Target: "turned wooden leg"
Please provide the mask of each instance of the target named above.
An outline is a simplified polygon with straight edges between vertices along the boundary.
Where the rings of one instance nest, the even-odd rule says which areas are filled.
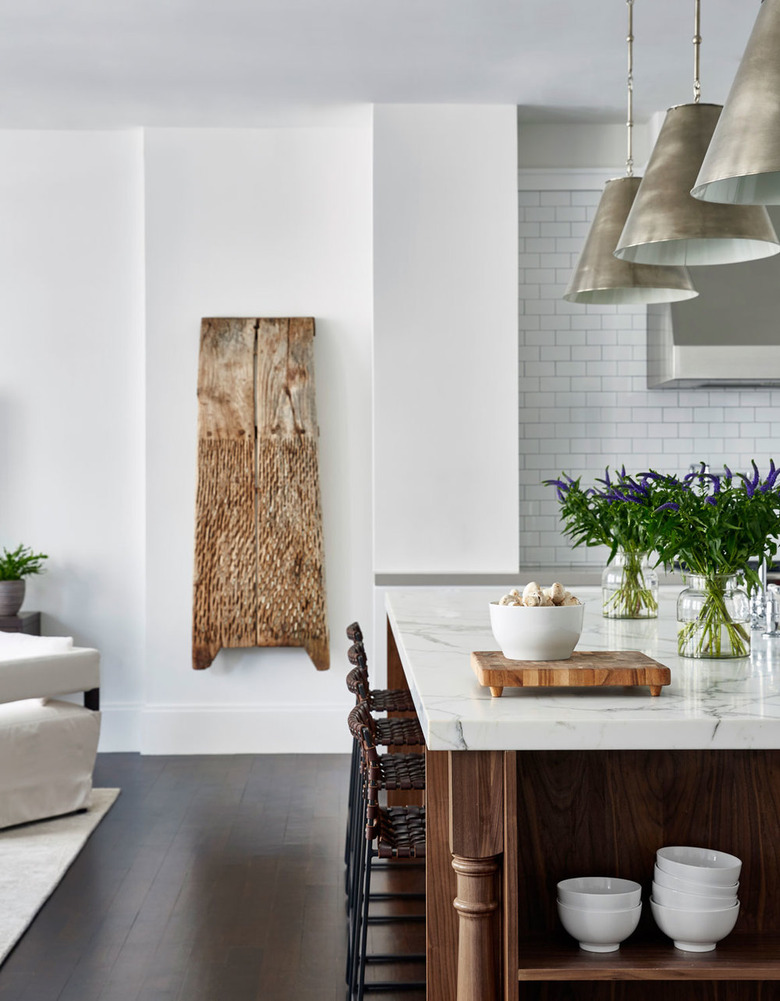
[[[500,1001],[502,986],[501,922],[498,906],[498,877],[504,845],[503,816],[503,756],[501,752],[479,751],[449,751],[450,777],[450,845],[453,857],[452,866],[457,875],[457,896],[453,902],[458,918],[457,1001]]]
[[[496,935],[495,915],[498,909],[497,876],[499,866],[498,857],[475,859],[465,858],[455,855],[451,864],[457,875],[457,896],[453,903],[459,917],[459,935],[457,989],[457,1001],[493,1001],[499,997],[500,977],[495,961],[494,946]]]
[[[501,696],[503,691],[503,687],[499,686],[490,686],[491,696],[497,698]]]
[[[662,691],[662,685],[651,685],[650,690],[651,696],[660,696]]]

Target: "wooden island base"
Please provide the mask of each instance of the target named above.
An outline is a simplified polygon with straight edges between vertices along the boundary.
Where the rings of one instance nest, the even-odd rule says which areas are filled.
[[[502,946],[496,975],[501,988],[479,988],[493,946],[464,933],[461,913],[460,943],[450,922],[429,927],[428,1001],[517,1001],[524,999],[607,1001],[740,1001],[780,997],[780,985],[761,987],[761,981],[780,981],[780,751],[730,751],[427,752],[430,763],[441,754],[450,758],[449,784],[442,783],[444,769],[434,765],[427,791],[428,803],[448,798],[454,830],[497,831],[495,810],[502,803],[501,907],[493,933]],[[698,955],[680,952],[655,926],[648,903],[656,848],[676,844],[709,846],[731,852],[744,860],[740,890],[741,910],[735,932],[712,953]],[[561,928],[556,911],[556,883],[563,878],[585,874],[616,875],[642,883],[644,909],[639,928],[617,953],[595,956],[583,952]],[[450,875],[452,845],[440,840],[430,845],[428,885],[438,887],[433,907],[442,908],[457,892]],[[482,774],[490,778],[480,787],[452,778],[463,773],[462,760],[479,755]],[[458,986],[455,992],[444,967],[457,961]]]
[[[770,1001],[780,997],[780,777],[780,750],[660,750],[512,751],[427,751],[427,1001],[703,1001]],[[655,926],[648,903],[656,849],[674,844],[707,846],[732,853],[744,860],[739,891],[741,910],[735,931],[712,954],[681,953]],[[556,883],[563,878],[587,874],[620,876],[642,883],[644,908],[639,928],[617,953],[598,956],[583,953],[561,927],[556,913]],[[403,683],[396,672],[390,684]]]

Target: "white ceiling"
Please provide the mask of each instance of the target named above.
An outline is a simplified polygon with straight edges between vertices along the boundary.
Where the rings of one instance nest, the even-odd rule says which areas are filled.
[[[0,0],[0,128],[96,128],[136,126],[250,126],[264,123],[269,109],[287,105],[362,103],[506,103],[519,105],[521,118],[533,121],[568,120],[625,121],[626,0],[373,0]],[[635,118],[639,123],[668,105],[691,101],[693,0],[635,0]],[[702,0],[702,100],[723,103],[759,7],[759,0]]]

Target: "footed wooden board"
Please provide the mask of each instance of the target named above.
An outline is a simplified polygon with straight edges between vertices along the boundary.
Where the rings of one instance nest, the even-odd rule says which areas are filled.
[[[671,670],[639,651],[575,651],[570,659],[553,661],[519,661],[506,659],[500,651],[480,651],[471,653],[471,663],[480,684],[490,688],[493,697],[500,697],[504,687],[569,687],[608,686],[649,686],[651,695],[660,696],[662,687],[671,683]]]

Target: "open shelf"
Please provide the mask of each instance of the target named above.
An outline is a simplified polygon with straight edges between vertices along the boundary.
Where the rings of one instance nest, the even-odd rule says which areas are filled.
[[[537,939],[520,941],[519,981],[588,981],[592,980],[619,981],[623,980],[690,981],[763,981],[780,980],[780,934],[744,935],[732,934],[721,942],[712,953],[688,953],[677,950],[669,939],[624,944],[618,952],[603,954],[588,953],[577,948],[576,943],[566,944]]]

